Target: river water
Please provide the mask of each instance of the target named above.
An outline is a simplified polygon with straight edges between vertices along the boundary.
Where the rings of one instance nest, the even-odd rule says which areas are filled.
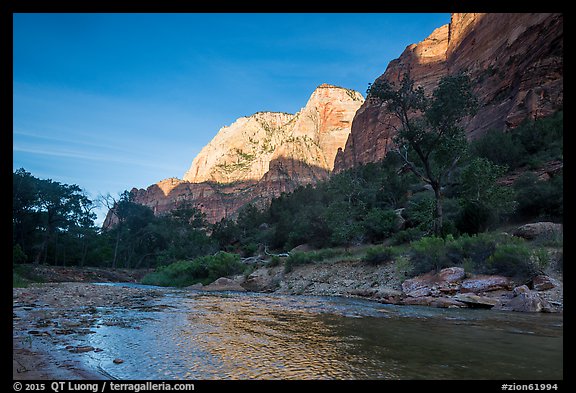
[[[83,357],[89,366],[111,378],[124,379],[505,379],[563,379],[563,316],[555,314],[535,314],[463,309],[439,309],[430,307],[385,305],[370,301],[332,297],[297,296],[232,292],[212,293],[177,290],[166,290],[166,295],[157,299],[148,307],[128,310],[121,308],[100,308],[102,322],[93,334],[85,336],[86,344],[104,350],[87,354]],[[115,357],[125,361],[121,364],[113,364]]]

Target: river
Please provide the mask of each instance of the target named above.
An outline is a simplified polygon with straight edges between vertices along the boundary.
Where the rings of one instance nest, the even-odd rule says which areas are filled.
[[[558,314],[535,314],[465,309],[441,309],[428,307],[386,305],[361,299],[226,292],[214,293],[167,289],[165,295],[156,299],[148,306],[129,310],[117,307],[102,307],[98,309],[101,320],[93,334],[81,336],[82,343],[104,350],[84,355],[85,364],[110,378],[121,379],[507,379],[563,379],[563,316]],[[112,363],[117,358],[124,360],[122,364]]]

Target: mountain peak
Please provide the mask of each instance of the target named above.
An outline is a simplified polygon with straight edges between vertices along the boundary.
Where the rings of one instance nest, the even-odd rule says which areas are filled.
[[[207,182],[226,184],[237,182],[258,182],[270,169],[270,162],[281,157],[283,161],[287,160],[295,160],[315,166],[325,171],[331,171],[337,150],[343,147],[350,131],[352,120],[356,111],[364,100],[361,94],[353,90],[326,84],[322,84],[314,90],[304,108],[296,114],[280,112],[258,112],[250,116],[238,119],[231,125],[221,128],[212,141],[201,150],[184,176],[184,180],[194,183]]]

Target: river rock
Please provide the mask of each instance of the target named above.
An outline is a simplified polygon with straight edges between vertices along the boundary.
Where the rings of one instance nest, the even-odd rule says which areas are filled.
[[[435,274],[431,272],[418,276],[404,281],[401,286],[403,291],[407,296],[412,297],[423,297],[428,296],[432,294],[432,287],[435,282]]]
[[[555,288],[557,285],[552,278],[546,275],[536,275],[532,280],[532,288],[537,291],[542,291],[550,289]]]
[[[554,310],[550,303],[539,296],[538,292],[530,290],[526,285],[522,285],[522,286],[514,288],[513,293],[514,297],[507,303],[507,308],[513,311],[526,312],[553,312]]]
[[[537,222],[523,225],[517,228],[513,233],[514,236],[520,237],[528,240],[532,240],[543,235],[556,234],[562,233],[563,228],[562,224],[555,223],[549,222]]]
[[[406,305],[412,305],[429,306],[441,308],[457,308],[466,307],[466,304],[455,299],[446,297],[423,296],[421,297],[407,297],[398,302],[397,304]]]
[[[224,277],[220,277],[209,285],[203,287],[202,290],[209,291],[245,291],[247,290],[237,282],[228,278]]]
[[[359,289],[350,290],[349,294],[354,296],[377,299],[387,303],[396,303],[403,295],[401,291],[396,290],[389,288],[359,288]]]
[[[184,288],[184,289],[191,290],[202,290],[204,286],[203,285],[202,283],[197,283],[192,285],[191,285]]]
[[[470,293],[461,293],[454,296],[454,299],[467,305],[471,307],[480,308],[491,308],[497,305],[500,302],[496,299],[484,296],[481,296]]]
[[[271,292],[277,289],[279,285],[280,281],[279,277],[273,273],[274,269],[263,268],[259,268],[253,272],[246,278],[242,284],[243,287],[249,291],[260,292]]]
[[[460,267],[449,267],[441,270],[437,275],[437,277],[440,282],[453,283],[458,282],[462,280],[467,276],[464,269]]]
[[[467,304],[456,299],[447,297],[439,297],[437,298],[433,298],[433,299],[430,303],[431,306],[441,308],[462,308],[467,307]]]
[[[76,347],[67,347],[68,350],[73,353],[82,353],[94,351],[95,348],[90,346],[80,346]]]
[[[418,297],[406,297],[399,302],[399,304],[404,305],[413,305],[426,306],[430,306],[433,301],[438,298],[435,298],[431,296],[422,296]]]
[[[509,290],[512,284],[509,278],[503,276],[491,275],[478,275],[474,277],[462,281],[460,292],[465,293],[469,292],[478,293],[499,290],[503,289],[507,289]]]

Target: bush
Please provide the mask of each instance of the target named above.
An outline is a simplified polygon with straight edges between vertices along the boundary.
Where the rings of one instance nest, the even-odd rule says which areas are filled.
[[[417,228],[410,228],[399,232],[395,234],[392,238],[392,242],[394,245],[398,245],[406,243],[420,239],[424,235],[423,231]]]
[[[273,267],[280,265],[280,263],[281,261],[279,256],[273,255],[275,256],[272,256],[269,262],[268,266]]]
[[[395,249],[391,247],[376,246],[368,249],[365,256],[361,260],[371,265],[377,265],[388,262],[394,259],[397,253]]]
[[[364,216],[363,226],[370,239],[373,241],[378,241],[388,237],[394,232],[398,218],[396,214],[393,210],[386,210],[378,208],[373,208]]]
[[[489,269],[486,265],[486,261],[495,251],[497,242],[497,238],[493,235],[483,233],[471,236],[463,235],[447,244],[446,255],[452,264],[458,265],[463,264],[466,260],[469,271],[476,273],[487,273]]]
[[[327,259],[334,257],[341,254],[341,251],[334,249],[329,248],[316,251],[306,252],[297,252],[291,253],[285,262],[285,267],[284,271],[287,273],[293,270],[295,266],[303,265],[321,261]]]
[[[541,181],[532,173],[526,173],[519,177],[514,184],[514,188],[517,194],[518,210],[519,215],[526,218],[541,218],[557,220],[561,221],[563,217],[563,178],[562,174],[556,176],[552,179],[548,181]]]
[[[27,257],[20,245],[21,244],[17,244],[13,246],[13,264],[17,264],[26,263],[27,259]]]
[[[313,258],[312,253],[296,252],[291,254],[287,259],[286,258],[284,271],[287,273],[292,271],[295,266],[307,264],[312,263],[314,259]]]
[[[504,132],[497,130],[490,130],[482,137],[472,142],[470,148],[471,151],[474,156],[485,158],[498,165],[505,165],[511,169],[515,168],[521,164],[526,152],[522,144],[516,141],[512,133],[508,132]]]
[[[401,280],[402,281],[407,278],[410,274],[412,270],[412,266],[408,257],[401,255],[402,256],[398,256],[395,260],[395,271],[397,279]]]
[[[29,285],[28,284],[27,280],[26,280],[16,272],[13,271],[13,288],[25,288]]]
[[[510,277],[514,277],[521,280],[527,280],[537,273],[538,269],[532,260],[532,254],[525,244],[517,244],[509,243],[507,244],[498,244],[493,255],[488,258],[489,274],[497,274]]]
[[[178,261],[166,266],[158,268],[156,271],[147,275],[143,278],[142,283],[147,285],[168,286],[185,287],[197,283],[208,284],[221,277],[242,273],[244,269],[244,265],[240,262],[240,258],[237,254],[233,254],[219,251],[216,255],[200,257],[190,261]]]
[[[456,225],[457,229],[462,233],[473,234],[486,230],[493,216],[492,211],[484,204],[473,201],[467,201],[463,204],[463,208],[457,220]]]
[[[258,244],[251,242],[252,243],[245,244],[241,246],[242,256],[245,257],[249,257],[253,256],[257,253],[258,249]]]
[[[421,274],[426,273],[432,270],[437,272],[443,268],[450,266],[450,260],[446,257],[445,242],[442,238],[431,236],[433,237],[425,237],[417,241],[413,241],[410,245],[411,247],[410,258],[413,268],[411,274],[415,276]]]

